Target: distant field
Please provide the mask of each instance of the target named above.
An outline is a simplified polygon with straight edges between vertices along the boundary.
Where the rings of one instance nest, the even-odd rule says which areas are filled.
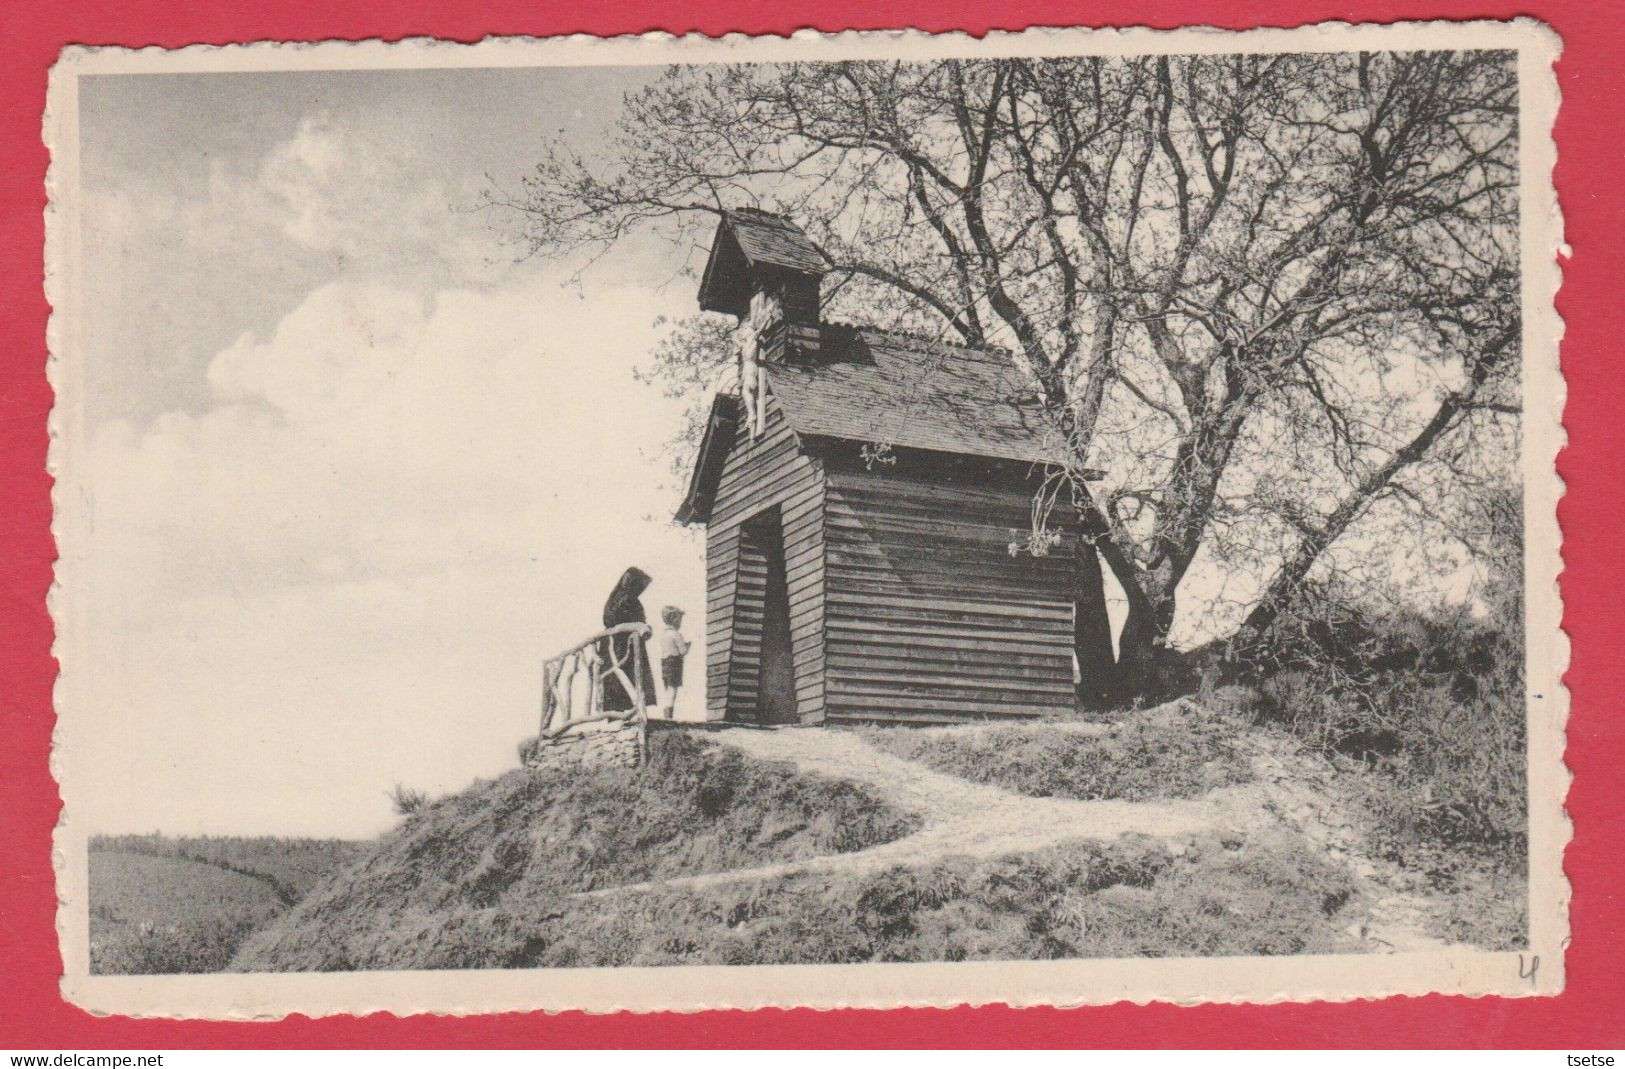
[[[302,898],[319,879],[352,856],[358,844],[343,841],[260,838],[147,836],[98,836],[91,841],[89,857],[91,970],[103,974],[218,971],[225,968],[243,938]]]
[[[93,837],[90,851],[109,851],[198,861],[268,881],[286,906],[303,898],[317,881],[354,856],[360,844],[346,840],[272,837],[123,835]]]

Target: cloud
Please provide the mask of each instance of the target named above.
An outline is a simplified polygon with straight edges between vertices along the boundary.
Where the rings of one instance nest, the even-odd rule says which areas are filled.
[[[489,271],[491,246],[472,216],[459,210],[475,203],[474,188],[449,188],[420,141],[378,125],[361,128],[343,124],[327,113],[305,117],[293,137],[272,147],[253,171],[241,176],[217,165],[212,180],[214,198],[274,222],[290,241],[307,250],[332,257],[351,271],[384,270],[398,278],[403,268],[438,277],[478,277]]]
[[[513,265],[480,216],[460,210],[476,201],[476,175],[450,176],[421,143],[384,123],[358,124],[319,114],[305,118],[291,136],[260,151],[212,158],[179,179],[172,173],[120,172],[86,188],[85,247],[96,250],[87,260],[87,368],[94,419],[120,415],[144,420],[182,400],[195,409],[211,401],[200,373],[203,364],[244,332],[262,338],[315,289],[341,279],[374,278],[414,289],[498,285]]]
[[[444,791],[512,765],[514,742],[535,728],[541,658],[596,629],[602,600],[618,571],[635,562],[657,576],[649,606],[703,603],[703,568],[696,539],[642,516],[670,508],[659,486],[667,465],[646,460],[678,425],[680,405],[635,382],[629,372],[655,342],[655,317],[680,311],[683,300],[628,288],[577,293],[534,275],[495,288],[431,288],[348,275],[317,288],[262,338],[246,334],[216,353],[205,369],[209,403],[201,412],[169,411],[147,425],[114,421],[96,433],[76,481],[90,491],[83,549],[64,562],[77,616],[87,621],[80,698],[72,751],[81,775],[127,784],[118,804],[80,814],[90,828],[357,834],[374,831],[389,818],[384,792],[395,780]],[[313,167],[328,159],[319,145],[305,150]]]

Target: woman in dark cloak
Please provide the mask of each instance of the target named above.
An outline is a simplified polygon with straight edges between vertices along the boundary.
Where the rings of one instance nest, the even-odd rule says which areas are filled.
[[[602,623],[606,629],[629,623],[647,623],[646,614],[638,597],[652,582],[650,575],[633,566],[624,572],[605,604]],[[641,703],[628,694],[619,677],[607,671],[603,679],[603,708],[607,711],[627,711],[638,707]],[[632,640],[630,634],[602,640],[599,651],[607,666],[613,658],[629,676],[633,670],[631,655]],[[657,693],[646,649],[638,669],[644,696],[652,701]]]

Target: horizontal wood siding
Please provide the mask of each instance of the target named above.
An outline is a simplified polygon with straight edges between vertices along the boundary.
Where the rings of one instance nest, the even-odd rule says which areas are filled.
[[[734,576],[737,569],[740,545],[740,529],[733,527],[707,529],[706,689],[707,716],[713,719],[722,718],[726,711],[726,693],[729,668],[732,662],[734,633],[733,612],[736,596]]]
[[[803,723],[818,723],[824,716],[824,466],[801,448],[776,402],[771,402],[762,435],[753,438],[746,419],[742,419],[719,482],[707,530],[707,707],[710,717],[750,721],[755,720],[765,563],[758,553],[742,551],[741,525],[771,508],[779,508],[784,538],[790,609],[791,640],[798,713]]]
[[[1072,659],[1071,543],[1059,544],[1047,557],[1011,556],[1008,544],[1030,525],[1032,497],[1022,486],[957,486],[925,476],[831,469],[826,473],[826,715],[832,720],[950,722],[971,718],[1023,716],[1071,709],[1074,703]]]

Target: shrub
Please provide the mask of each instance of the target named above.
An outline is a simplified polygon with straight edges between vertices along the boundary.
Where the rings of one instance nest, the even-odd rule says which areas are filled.
[[[424,810],[428,804],[428,799],[426,793],[420,790],[405,787],[398,782],[389,793],[390,799],[397,814],[406,817],[414,816]]]
[[[1312,588],[1261,637],[1233,644],[1221,669],[1204,677],[1203,700],[1214,700],[1240,683],[1253,695],[1252,714],[1283,725],[1324,755],[1353,757],[1383,776],[1383,786],[1370,793],[1380,826],[1392,834],[1419,836],[1437,841],[1523,849],[1526,806],[1525,759],[1526,720],[1521,590],[1514,584],[1503,587],[1482,618],[1463,610],[1439,615],[1367,608],[1336,588]],[[1231,694],[1223,700],[1235,705],[1241,701]]]
[[[104,948],[93,948],[92,973],[116,975],[159,974],[198,974],[225,970],[239,947],[255,929],[257,922],[244,918],[222,918],[163,927],[147,923],[127,937]]]

